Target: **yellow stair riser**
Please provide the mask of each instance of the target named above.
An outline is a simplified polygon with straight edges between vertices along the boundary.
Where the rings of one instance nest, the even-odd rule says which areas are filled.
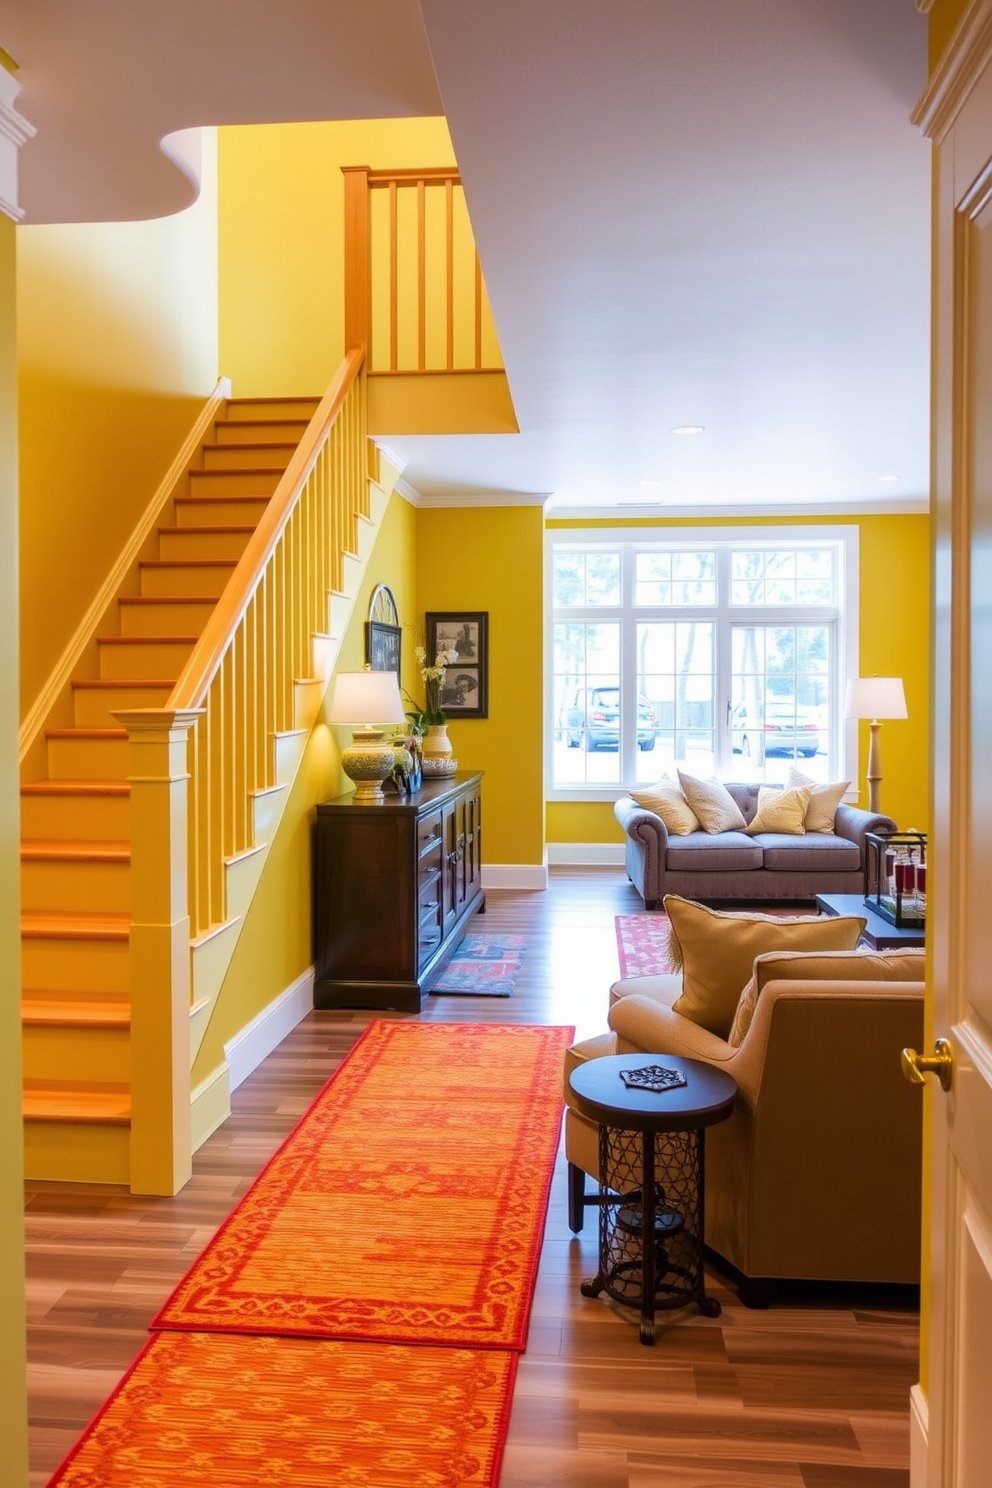
[[[99,644],[100,677],[104,680],[125,680],[143,677],[163,678],[178,677],[195,644],[195,636],[181,641],[164,641],[153,645],[138,643],[129,643]]]
[[[49,780],[125,780],[130,766],[127,737],[118,739],[69,738],[60,737],[47,740],[47,756]]]
[[[25,1177],[34,1181],[128,1184],[130,1169],[130,1129],[126,1126],[35,1121],[28,1119],[24,1123],[25,1146]]]
[[[120,608],[121,634],[128,637],[145,636],[200,635],[215,606],[215,599],[190,599],[180,603],[122,604]]]
[[[305,431],[307,419],[294,420],[254,422],[239,420],[226,424],[221,422],[215,423],[215,445],[220,446],[228,444],[257,443],[262,444],[274,442],[289,441],[297,444]]]
[[[131,875],[129,863],[110,863],[95,861],[29,860],[21,863],[21,905],[23,910],[118,914],[131,912]]]
[[[164,707],[173,688],[171,684],[163,687],[142,686],[99,688],[73,688],[74,723],[80,727],[110,727],[119,726],[114,714],[115,710]]]
[[[250,468],[257,469],[264,468],[284,471],[294,450],[292,446],[270,442],[249,443],[244,447],[240,444],[203,446],[204,468],[208,470]]]
[[[130,958],[128,942],[36,937],[22,937],[22,984],[26,989],[43,988],[52,993],[67,991],[127,995],[130,990]]]
[[[130,836],[131,813],[129,796],[84,796],[34,795],[21,793],[21,824],[23,837],[40,839],[117,841],[128,840]]]
[[[281,477],[280,470],[252,469],[212,472],[192,470],[189,474],[189,494],[195,497],[225,495],[272,495]]]
[[[201,497],[190,499],[178,499],[175,504],[176,522],[180,528],[210,525],[257,525],[271,498],[265,496],[217,498]]]
[[[192,597],[217,599],[223,591],[234,570],[235,564],[232,560],[203,567],[172,564],[164,568],[145,564],[141,565],[140,572],[141,594],[150,597]]]
[[[162,559],[185,562],[212,559],[231,559],[236,561],[242,554],[252,533],[241,530],[206,532],[190,527],[161,530],[159,534],[159,555]]]
[[[319,404],[319,398],[297,398],[229,400],[226,408],[228,425],[242,421],[275,423],[282,419],[296,421],[302,419],[310,421]]]
[[[33,1026],[24,1028],[22,1042],[23,1074],[25,1079],[50,1083],[78,1081],[83,1074],[88,1081],[131,1084],[130,1037],[129,1030],[62,1028],[45,1028]]]

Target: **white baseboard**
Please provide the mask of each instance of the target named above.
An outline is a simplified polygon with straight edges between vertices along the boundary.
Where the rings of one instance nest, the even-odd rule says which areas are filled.
[[[216,1069],[191,1092],[191,1151],[195,1153],[213,1133],[220,1127],[230,1114],[230,1089],[229,1070],[226,1063]]]
[[[313,1008],[313,993],[314,971],[313,966],[305,972],[225,1045],[225,1055],[230,1075],[230,1090],[235,1090],[292,1031]]]
[[[910,1488],[926,1488],[928,1465],[928,1402],[920,1384],[915,1384],[910,1391]]]
[[[625,851],[623,843],[582,843],[558,842],[547,844],[547,860],[550,865],[582,866],[623,865],[625,860]]]
[[[537,891],[546,891],[548,886],[547,868],[546,864],[521,865],[484,865],[482,869],[482,884],[484,889],[517,889]]]

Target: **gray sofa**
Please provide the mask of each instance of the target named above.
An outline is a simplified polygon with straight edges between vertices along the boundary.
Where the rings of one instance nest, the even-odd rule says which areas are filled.
[[[625,795],[614,804],[615,815],[625,834],[625,860],[628,876],[643,898],[647,909],[655,909],[667,893],[697,900],[812,900],[818,893],[859,894],[864,890],[864,841],[867,831],[896,831],[896,823],[890,818],[841,803],[836,813],[834,834],[810,833],[798,836],[769,833],[749,837],[739,830],[712,834],[701,831],[684,836],[671,835],[660,817]],[[749,823],[755,816],[759,783],[727,783],[727,788]]]

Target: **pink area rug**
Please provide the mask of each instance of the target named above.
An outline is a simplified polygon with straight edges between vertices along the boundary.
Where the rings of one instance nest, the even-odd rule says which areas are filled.
[[[525,937],[521,935],[471,933],[465,936],[442,975],[431,990],[435,993],[510,997],[523,964]]]
[[[615,920],[621,978],[662,974],[672,971],[669,949],[670,924],[669,917],[664,913],[653,911],[639,914],[617,916]]]

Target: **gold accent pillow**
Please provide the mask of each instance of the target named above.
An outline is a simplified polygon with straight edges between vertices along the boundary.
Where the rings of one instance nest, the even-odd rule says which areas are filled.
[[[638,790],[630,790],[630,795],[639,805],[653,812],[663,820],[669,832],[674,835],[687,835],[698,830],[700,824],[678,785],[664,775],[655,785]]]
[[[815,983],[821,981],[892,981],[923,982],[925,978],[925,952],[922,948],[888,952],[839,952],[813,953],[779,952],[756,957],[752,976],[741,995],[728,1041],[734,1048],[740,1045],[749,1029],[763,988],[771,981],[784,979]]]
[[[867,922],[861,916],[839,917],[818,916],[786,917],[758,913],[717,911],[679,896],[667,895],[663,905],[670,918],[672,963],[676,969],[680,959],[683,973],[683,993],[673,1005],[675,1011],[725,1040],[729,1035],[742,993],[751,975],[755,957],[776,950],[805,951],[853,951]]]
[[[740,809],[724,785],[714,778],[702,780],[687,774],[680,769],[677,773],[684,796],[705,831],[712,834],[730,830],[744,830],[746,822]]]
[[[850,786],[850,781],[819,784],[794,766],[790,770],[788,783],[790,787],[811,787],[811,793],[804,822],[806,833],[833,834],[835,829],[835,817],[837,809]]]
[[[761,833],[778,833],[792,835],[805,835],[804,820],[810,798],[810,788],[805,786],[781,789],[773,787],[761,786],[759,790],[756,814],[745,830],[749,836]]]

